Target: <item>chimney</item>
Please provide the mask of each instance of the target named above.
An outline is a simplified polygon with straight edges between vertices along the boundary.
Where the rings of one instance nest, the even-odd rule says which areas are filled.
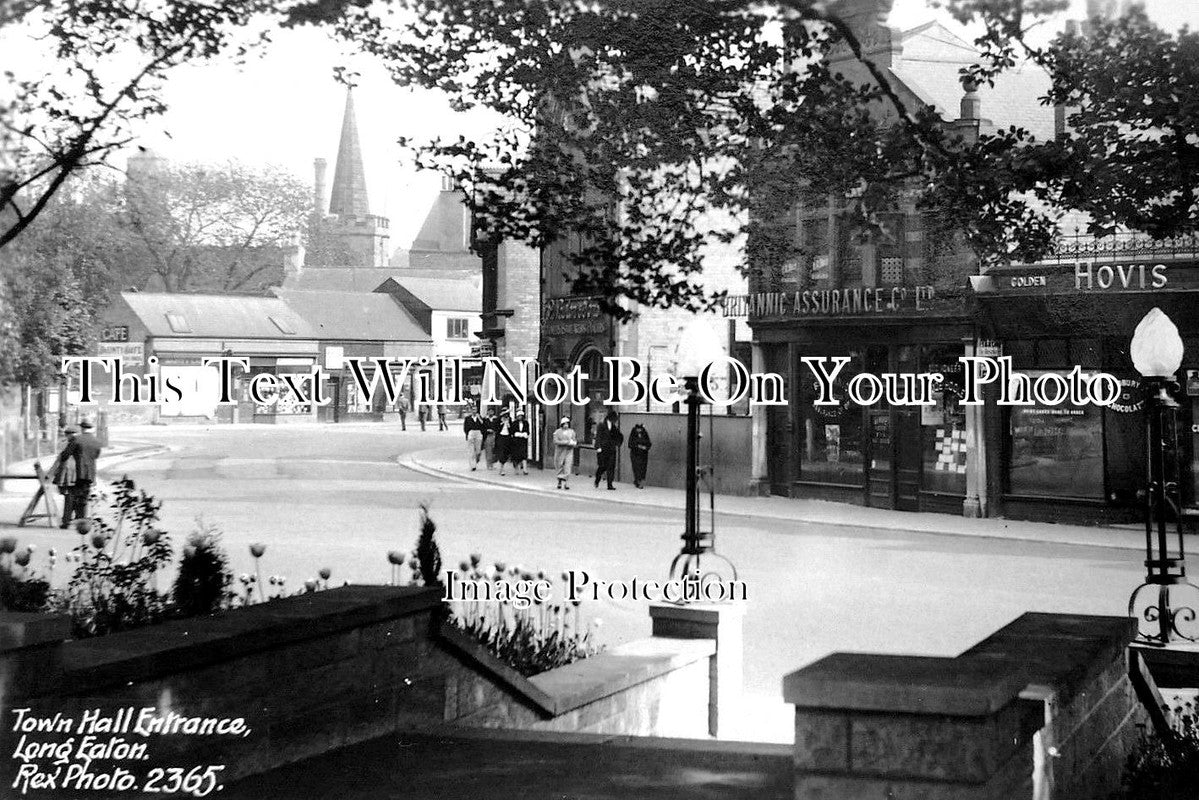
[[[981,102],[977,90],[977,84],[972,81],[963,81],[964,94],[960,102],[960,119],[965,120],[981,120]]]
[[[326,189],[326,177],[327,161],[323,158],[316,158],[314,161],[314,213],[318,219],[324,217],[324,200]]]

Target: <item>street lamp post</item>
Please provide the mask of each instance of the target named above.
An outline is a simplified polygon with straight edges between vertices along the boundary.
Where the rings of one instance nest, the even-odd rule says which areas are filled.
[[[1182,363],[1183,345],[1176,327],[1164,312],[1154,307],[1138,324],[1129,350],[1135,367],[1142,376],[1144,385],[1147,440],[1147,481],[1144,512],[1146,550],[1144,582],[1133,591],[1129,601],[1129,615],[1148,624],[1147,629],[1138,628],[1138,640],[1148,644],[1164,646],[1176,640],[1196,641],[1199,637],[1185,632],[1180,625],[1197,621],[1194,605],[1175,605],[1178,592],[1189,591],[1199,595],[1199,590],[1186,577],[1185,546],[1181,515],[1177,421],[1178,403],[1170,394],[1177,386],[1174,377]],[[1171,550],[1171,538],[1177,541]]]
[[[699,465],[700,411],[704,399],[699,389],[700,375],[704,367],[725,355],[721,343],[712,328],[701,319],[696,319],[682,332],[676,352],[675,375],[683,378],[684,403],[687,415],[686,433],[685,516],[682,548],[672,561],[670,568],[671,580],[694,577],[701,582],[711,579],[722,579],[717,569],[722,564],[731,572],[731,576],[735,581],[737,575],[735,566],[726,558],[715,552],[714,497],[709,530],[704,530],[701,523],[699,479],[701,472],[710,473],[711,465],[702,469]],[[706,569],[701,561],[706,555],[709,565]]]

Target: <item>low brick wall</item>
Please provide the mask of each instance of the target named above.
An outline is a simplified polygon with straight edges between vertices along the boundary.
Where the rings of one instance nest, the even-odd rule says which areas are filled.
[[[14,750],[14,709],[29,708],[32,716],[71,718],[76,724],[90,713],[111,719],[126,708],[155,717],[244,718],[250,732],[244,736],[161,736],[127,739],[150,742],[151,765],[224,764],[230,781],[394,731],[435,729],[445,724],[627,734],[705,736],[707,724],[709,658],[714,650],[712,643],[648,639],[527,680],[484,654],[469,652],[470,641],[443,630],[439,589],[348,586],[257,605],[208,618],[177,621],[95,639],[16,647],[0,653],[0,749]],[[9,758],[3,767],[10,787],[16,762]],[[60,739],[79,730],[37,736],[43,741]]]
[[[1135,631],[1133,620],[1116,618],[1028,613],[954,659],[837,653],[785,677],[784,698],[796,706],[796,800],[884,800],[897,797],[920,797],[929,800],[1086,799],[1104,797],[1118,786],[1125,756],[1135,740],[1141,709],[1129,680],[1126,648]]]
[[[710,662],[716,651],[712,640],[692,641],[645,638],[527,679],[495,660],[481,646],[457,631],[442,629],[443,638],[458,654],[468,669],[451,670],[452,677],[447,686],[446,720],[464,726],[528,730],[701,738],[707,736]]]

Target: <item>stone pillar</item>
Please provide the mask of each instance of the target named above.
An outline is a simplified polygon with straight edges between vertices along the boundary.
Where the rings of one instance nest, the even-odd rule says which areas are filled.
[[[740,603],[720,604],[698,603],[679,605],[667,603],[656,603],[650,605],[650,615],[653,623],[652,635],[656,637],[682,639],[711,639],[716,641],[716,652],[710,663],[709,688],[709,734],[719,739],[721,728],[727,732],[731,728],[730,721],[740,704],[743,684],[743,627],[744,605]]]
[[[767,406],[755,405],[751,407],[751,490],[760,497],[770,495],[767,437],[768,428],[767,413]],[[766,373],[765,361],[761,343],[754,341],[752,345],[752,358],[751,371],[756,374]]]
[[[1109,796],[1120,784],[1123,767],[1141,719],[1124,652],[1135,631],[1135,621],[1122,617],[1027,613],[955,658],[835,653],[784,677],[784,699],[795,706],[795,800],[877,800],[918,797],[928,800],[1008,800],[1012,798],[1083,800]]]

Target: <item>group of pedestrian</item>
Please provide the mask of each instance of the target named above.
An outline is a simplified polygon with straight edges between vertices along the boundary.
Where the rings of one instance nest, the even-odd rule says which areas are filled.
[[[406,431],[406,424],[407,416],[411,406],[406,390],[400,396],[396,402],[396,408],[401,426],[401,430]],[[431,422],[434,413],[430,405],[426,403],[416,403],[417,419],[422,432],[426,431],[426,424]],[[435,411],[438,423],[438,431],[447,431],[448,428],[445,405],[437,405]]]
[[[514,470],[527,475],[529,426],[523,409],[518,409],[513,419],[507,409],[494,410],[484,418],[475,407],[465,419],[463,427],[466,441],[468,465],[472,471],[476,471],[481,460],[485,460],[487,469],[493,469],[497,462],[500,466],[500,475],[505,475],[505,463],[511,463]],[[595,430],[593,441],[597,458],[597,467],[593,484],[598,488],[602,479],[606,478],[608,490],[615,490],[614,479],[620,448],[625,444],[625,437],[619,426],[619,418],[615,412],[609,412]],[[570,418],[563,416],[552,437],[553,461],[556,471],[557,489],[568,490],[578,443]],[[644,489],[651,441],[645,426],[637,423],[630,433],[628,443],[635,487]]]
[[[619,417],[614,411],[610,411],[603,422],[597,427],[594,437],[597,459],[597,470],[594,477],[594,484],[597,489],[602,479],[606,478],[608,490],[615,490],[614,475],[619,459],[620,448],[625,442],[625,437],[619,426]],[[635,488],[644,488],[648,464],[648,455],[652,445],[648,432],[642,424],[638,423],[631,430],[628,439],[628,444]]]
[[[480,460],[484,460],[488,470],[494,469],[498,462],[500,476],[506,475],[506,467],[510,464],[514,472],[528,474],[527,466],[530,434],[530,428],[524,409],[518,408],[514,414],[508,409],[492,409],[486,418],[474,407],[464,421],[463,427],[467,446],[468,465],[472,471],[477,470]]]
[[[99,441],[93,433],[93,423],[83,419],[78,426],[70,425],[64,431],[66,443],[50,469],[51,479],[63,496],[63,510],[60,527],[67,530],[74,520],[88,519],[88,503],[96,474],[96,463],[102,449]]]

